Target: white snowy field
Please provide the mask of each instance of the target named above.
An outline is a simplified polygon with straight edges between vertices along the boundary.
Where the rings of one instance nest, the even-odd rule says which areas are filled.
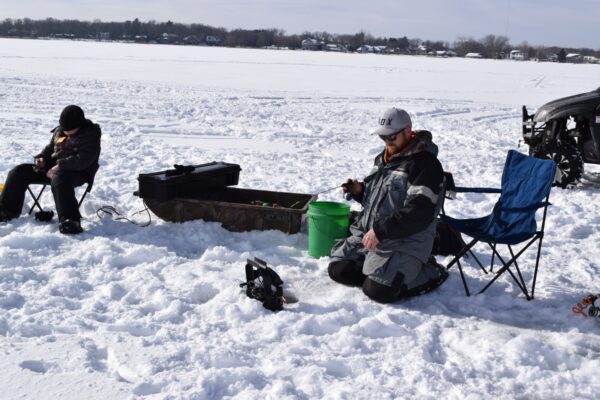
[[[553,99],[600,87],[600,66],[478,60],[82,42],[0,39],[0,183],[15,164],[29,161],[45,145],[64,105],[77,104],[103,129],[101,165],[94,188],[82,207],[84,233],[77,236],[59,235],[56,222],[45,225],[25,216],[0,227],[0,399],[60,399],[373,398],[475,399],[484,398],[561,399],[597,399],[600,392],[600,320],[573,315],[570,309],[588,293],[600,293],[600,186],[588,183],[552,192],[535,300],[527,302],[508,278],[502,278],[483,295],[465,297],[457,269],[452,269],[448,281],[433,293],[387,306],[369,301],[359,289],[338,285],[327,278],[328,257],[316,260],[307,255],[307,233],[289,235],[276,231],[231,233],[216,223],[196,221],[176,225],[154,218],[148,228],[96,216],[95,210],[108,203],[127,215],[144,207],[131,193],[137,189],[137,174],[170,168],[173,164],[196,164],[218,160],[241,164],[240,187],[311,194],[367,173],[383,143],[369,135],[383,110],[394,105],[410,111],[415,127],[431,130],[440,149],[439,159],[460,186],[498,186],[507,150],[519,149],[521,105],[533,108]],[[250,256],[267,260],[300,301],[274,314],[240,292],[245,262]],[[494,196],[468,195],[446,203],[449,215],[462,217],[487,215],[495,202]],[[474,288],[485,280],[476,268],[466,265],[467,276]],[[526,278],[531,278],[535,251],[521,259]],[[323,195],[320,199],[343,201],[340,191]],[[52,197],[46,194],[44,205],[53,209]]]

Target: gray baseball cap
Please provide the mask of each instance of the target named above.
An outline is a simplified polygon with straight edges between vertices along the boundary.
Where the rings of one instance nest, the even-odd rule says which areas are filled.
[[[398,108],[393,107],[386,110],[383,115],[378,121],[380,127],[371,133],[374,135],[385,135],[383,136],[391,135],[400,131],[412,125],[411,119],[409,115],[405,110]]]

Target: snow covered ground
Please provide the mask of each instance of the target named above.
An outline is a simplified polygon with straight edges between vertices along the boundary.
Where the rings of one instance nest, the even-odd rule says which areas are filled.
[[[599,293],[600,245],[599,186],[584,183],[571,190],[553,190],[535,300],[527,302],[505,277],[483,295],[466,298],[456,268],[439,291],[388,306],[371,302],[358,290],[333,283],[327,276],[328,258],[314,259],[307,255],[307,234],[287,235],[277,231],[230,233],[216,223],[197,221],[174,225],[154,218],[149,228],[95,216],[97,208],[108,203],[127,215],[144,207],[132,193],[137,187],[137,174],[169,168],[172,164],[195,164],[219,160],[241,164],[240,187],[313,193],[366,173],[383,143],[368,134],[385,108],[398,105],[410,111],[416,127],[431,130],[440,148],[440,160],[460,185],[498,186],[507,150],[516,149],[520,135],[520,106],[536,107],[555,98],[600,87],[599,66],[482,60],[340,54],[84,42],[0,39],[0,182],[16,163],[28,162],[45,145],[63,107],[74,102],[103,127],[101,168],[93,190],[83,206],[85,233],[74,237],[59,235],[56,223],[44,224],[25,216],[0,227],[0,399],[75,399],[354,398],[450,398],[595,399],[600,392],[600,321],[573,315],[570,309],[588,293]],[[240,292],[246,258],[257,257],[268,260],[300,302],[274,314]],[[448,214],[460,217],[485,215],[496,198],[472,194],[447,203]],[[474,267],[465,268],[472,284],[485,282]],[[532,276],[533,251],[523,261],[527,278]],[[320,199],[343,201],[340,192],[331,192]],[[53,208],[51,195],[43,203]]]

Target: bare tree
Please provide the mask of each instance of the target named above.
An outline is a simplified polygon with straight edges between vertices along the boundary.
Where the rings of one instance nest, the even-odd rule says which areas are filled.
[[[505,36],[498,36],[491,34],[484,36],[480,41],[483,46],[485,50],[485,54],[488,58],[492,58],[496,59],[503,58],[508,50],[509,38]]]
[[[138,18],[121,22],[104,22],[98,19],[91,21],[46,19],[42,20],[20,19],[9,19],[0,20],[0,36],[32,38],[41,37],[82,38],[105,38],[107,33],[110,40],[131,40],[138,36],[145,37],[144,41],[154,41],[161,42],[163,33],[173,34],[177,39],[165,41],[169,43],[183,43],[183,38],[194,35],[197,43],[202,43],[208,35],[217,37],[222,45],[236,47],[286,46],[293,49],[301,47],[302,40],[312,38],[329,43],[335,43],[354,51],[364,45],[384,45],[401,53],[417,48],[420,44],[424,44],[431,50],[442,50],[450,47],[447,42],[404,37],[398,38],[375,37],[366,31],[361,31],[355,34],[332,34],[328,32],[305,32],[299,35],[288,35],[281,29],[259,29],[255,30],[235,29],[230,31],[224,28],[200,24],[184,24],[171,21],[159,22],[153,20],[142,22]],[[475,52],[491,58],[498,58],[510,50],[509,39],[505,36],[489,34],[479,40],[468,37],[459,36],[454,43],[454,48],[459,57],[471,52]],[[526,54],[540,58],[545,58],[546,52],[555,53],[560,52],[560,47],[532,47],[526,41],[517,47]],[[586,55],[600,56],[600,49],[576,48],[566,48],[566,52],[574,52]]]
[[[454,48],[458,56],[464,56],[468,53],[479,53],[483,55],[487,52],[486,51],[485,47],[481,42],[474,39],[470,37],[459,36],[454,43]]]

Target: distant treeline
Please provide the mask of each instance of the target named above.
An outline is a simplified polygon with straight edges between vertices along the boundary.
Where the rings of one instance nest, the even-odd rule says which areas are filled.
[[[458,37],[454,42],[422,40],[417,38],[397,37],[375,37],[365,32],[353,34],[333,34],[326,32],[308,32],[290,35],[279,29],[260,29],[256,30],[236,29],[231,30],[200,24],[183,24],[170,21],[164,22],[148,21],[143,23],[138,19],[116,22],[61,20],[50,18],[39,20],[25,19],[6,19],[0,22],[0,37],[42,38],[46,37],[55,38],[105,40],[178,44],[202,45],[206,44],[233,47],[247,47],[251,48],[278,47],[293,49],[302,48],[304,39],[314,39],[324,44],[334,44],[345,51],[356,51],[365,46],[385,46],[386,52],[405,54],[422,54],[423,50],[428,51],[439,51],[452,49],[459,57],[469,53],[477,53],[486,58],[504,58],[512,50],[520,50],[530,58],[548,59],[550,54],[562,56],[567,53],[576,53],[586,56],[600,57],[600,49],[574,48],[563,48],[555,46],[532,46],[525,42],[513,47],[506,36],[488,35],[480,39],[468,37]]]

